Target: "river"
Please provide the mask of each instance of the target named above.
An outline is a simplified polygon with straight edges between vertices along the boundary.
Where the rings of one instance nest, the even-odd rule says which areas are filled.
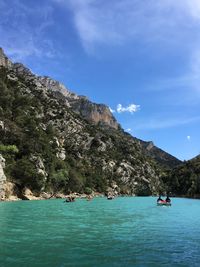
[[[156,207],[156,198],[152,197],[120,197],[113,200],[108,200],[105,198],[96,198],[91,201],[80,199],[73,203],[64,203],[62,199],[54,200],[3,202],[0,203],[0,267],[48,267],[83,266],[121,266],[162,267],[160,266],[179,267],[200,266],[200,200],[172,198],[172,207]]]

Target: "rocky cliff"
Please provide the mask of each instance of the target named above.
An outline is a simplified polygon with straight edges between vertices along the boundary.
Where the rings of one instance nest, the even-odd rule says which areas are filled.
[[[56,191],[66,192],[71,191],[83,192],[88,189],[106,193],[109,187],[113,192],[141,195],[156,194],[166,188],[161,178],[164,169],[157,159],[146,151],[152,151],[152,147],[144,148],[140,141],[123,131],[109,110],[107,106],[93,103],[86,98],[73,93],[60,83],[48,77],[37,76],[20,63],[5,64],[6,60],[2,60],[0,71],[0,88],[1,92],[0,107],[0,117],[3,127],[0,127],[0,147],[7,163],[6,172],[7,178],[17,186],[19,193],[31,189],[33,193],[38,194],[45,190],[52,193]]]
[[[5,54],[2,48],[0,46],[0,66],[3,66],[7,68],[11,68],[12,67],[12,63]]]
[[[5,160],[0,153],[0,200],[5,198],[5,187],[6,177],[4,173],[5,164]]]
[[[12,63],[5,54],[2,48],[0,48],[0,65],[13,70],[16,73],[26,79],[26,81],[31,82],[39,87],[53,92],[58,97],[65,99],[66,105],[70,107],[77,113],[84,117],[87,120],[95,124],[99,124],[103,125],[117,129],[119,125],[107,106],[93,103],[86,98],[87,97],[79,96],[67,89],[64,85],[59,82],[52,79],[46,76],[43,77],[35,75],[27,68],[23,64],[19,63]]]

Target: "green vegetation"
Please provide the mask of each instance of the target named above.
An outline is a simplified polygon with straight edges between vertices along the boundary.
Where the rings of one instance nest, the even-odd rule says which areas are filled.
[[[37,193],[45,191],[55,194],[59,192],[67,193],[75,191],[82,193],[90,194],[94,191],[105,193],[108,187],[112,187],[114,181],[119,187],[120,192],[126,194],[149,195],[169,191],[175,194],[192,196],[200,194],[199,176],[200,170],[199,161],[190,162],[176,168],[172,172],[163,168],[150,155],[146,153],[140,142],[128,134],[124,133],[122,129],[117,130],[93,124],[88,122],[65,104],[66,100],[61,96],[49,90],[45,90],[37,86],[33,77],[27,78],[12,71],[0,67],[0,90],[1,94],[0,101],[0,152],[6,160],[6,175],[9,180],[14,182],[22,191],[26,186]],[[158,155],[165,153],[159,151]]]
[[[18,148],[14,145],[6,145],[8,146],[2,145],[0,143],[0,153],[3,154],[14,154],[19,152]]]
[[[55,120],[66,121],[78,119],[83,121],[85,125],[86,122],[66,107],[62,101],[58,102],[50,91],[47,96],[42,95],[34,84],[26,81],[22,76],[18,76],[15,81],[9,79],[7,74],[15,76],[16,74],[1,67],[0,72],[0,90],[1,94],[0,103],[0,119],[3,123],[0,129],[1,140],[0,147],[0,153],[6,158],[6,167],[5,171],[9,180],[14,182],[21,188],[28,187],[37,193],[42,190],[46,190],[54,193],[59,192],[68,192],[72,191],[85,192],[89,193],[93,190],[98,190],[101,192],[105,191],[104,179],[96,178],[95,168],[90,168],[88,159],[84,162],[77,158],[77,153],[81,153],[81,145],[76,148],[76,141],[73,134],[67,138],[64,147],[66,151],[66,160],[59,160],[57,155],[59,148],[56,140],[60,139],[62,123],[60,128],[53,123],[51,119]],[[94,129],[88,125],[88,129],[94,133]],[[42,161],[43,167],[41,165],[37,162]],[[50,115],[54,112],[55,116]]]
[[[170,191],[172,195],[186,196],[189,197],[200,197],[200,157],[195,158],[195,159],[185,162],[181,165],[168,172],[163,178],[164,183],[167,185],[168,191]]]

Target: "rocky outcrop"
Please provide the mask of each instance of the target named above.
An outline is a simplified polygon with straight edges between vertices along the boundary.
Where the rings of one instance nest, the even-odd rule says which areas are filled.
[[[38,78],[37,76],[37,81],[44,87],[53,92],[57,92],[61,94],[65,97],[71,99],[79,99],[79,96],[71,92],[61,83],[48,77],[49,76],[39,76]]]
[[[30,189],[28,188],[24,188],[21,195],[21,199],[24,200],[36,200],[41,199],[35,196],[34,195]]]
[[[0,66],[3,66],[7,68],[11,68],[13,64],[12,63],[5,54],[2,48],[0,46]]]
[[[5,187],[6,177],[4,173],[5,164],[5,160],[0,153],[0,200],[4,199],[5,197]]]
[[[33,155],[31,155],[30,160],[34,163],[35,167],[36,165],[37,173],[42,175],[44,178],[44,180],[46,180],[48,175],[48,173],[46,172],[43,160],[42,161],[41,157]]]
[[[117,129],[120,127],[118,123],[112,114],[110,110],[106,105],[100,104],[95,104],[89,101],[87,98],[83,97],[69,102],[73,110],[74,111],[79,114],[86,119],[91,122],[97,125],[97,124],[101,126],[107,126],[111,128]]]
[[[11,182],[8,182],[8,180],[5,184],[4,188],[5,196],[3,200],[10,201],[11,201],[21,200],[20,196],[19,198],[20,193],[18,188],[17,187],[15,183]]]

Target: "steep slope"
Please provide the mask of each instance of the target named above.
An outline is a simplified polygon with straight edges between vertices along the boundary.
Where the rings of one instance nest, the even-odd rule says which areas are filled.
[[[79,96],[73,93],[67,89],[64,85],[59,82],[52,79],[46,76],[44,77],[34,75],[31,71],[22,64],[18,63],[12,63],[5,54],[2,48],[0,48],[0,65],[14,71],[14,72],[23,77],[28,81],[35,84],[39,87],[42,87],[53,92],[58,97],[63,98],[68,106],[73,108],[76,113],[81,115],[87,120],[96,125],[98,124],[110,127],[117,129],[120,127],[116,120],[113,116],[108,107],[102,104],[97,104],[93,103],[83,96]]]
[[[182,162],[173,156],[169,154],[161,149],[155,146],[153,142],[147,142],[140,140],[142,146],[144,150],[144,153],[148,155],[154,159],[163,167],[169,169],[171,169],[181,164]]]
[[[185,162],[172,170],[172,171],[168,172],[168,175],[164,176],[163,178],[163,182],[168,186],[168,190],[174,195],[184,196],[189,197],[195,197],[200,198],[200,155],[193,159]]]
[[[19,193],[29,188],[39,195],[44,190],[50,192],[62,192],[76,191],[81,192],[91,190],[102,192],[111,191],[131,194],[144,195],[156,194],[166,189],[160,178],[163,174],[163,165],[172,165],[173,158],[165,158],[165,153],[154,149],[153,156],[148,147],[144,148],[144,143],[123,131],[115,119],[107,106],[92,103],[85,97],[74,94],[58,82],[48,77],[37,76],[20,63],[12,63],[0,49],[0,90],[1,94],[0,103],[0,152],[6,160],[5,172],[8,180],[14,182]],[[164,159],[164,164],[157,164],[160,158]]]

